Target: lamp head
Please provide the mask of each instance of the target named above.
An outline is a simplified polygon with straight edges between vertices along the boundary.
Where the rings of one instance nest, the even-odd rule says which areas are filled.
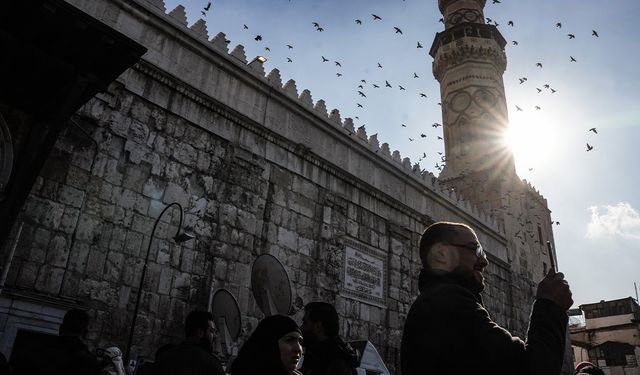
[[[183,232],[176,234],[173,238],[175,242],[179,244],[196,238],[196,236],[190,232],[184,231]]]

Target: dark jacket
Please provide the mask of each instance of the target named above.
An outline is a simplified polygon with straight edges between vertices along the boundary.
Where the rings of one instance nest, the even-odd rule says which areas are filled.
[[[338,337],[318,342],[306,349],[303,364],[300,370],[305,375],[354,375],[359,364],[357,352]]]
[[[97,358],[90,352],[85,344],[78,337],[64,336],[50,336],[38,346],[31,349],[27,352],[17,355],[12,364],[15,375],[38,375],[42,374],[51,375],[98,375],[100,372],[100,367]]]
[[[186,341],[163,353],[153,365],[152,375],[224,375],[225,373],[219,360],[216,356],[208,352],[197,343]]]
[[[401,347],[401,366],[403,375],[433,374],[444,375],[483,374],[499,375],[503,374],[556,375],[560,373],[562,366],[568,316],[562,308],[549,300],[539,299],[534,303],[528,331],[528,339],[526,343],[499,326],[492,320],[483,305],[480,295],[473,293],[458,280],[449,275],[435,275],[423,269],[420,276],[420,285],[421,294],[411,307],[405,324]]]

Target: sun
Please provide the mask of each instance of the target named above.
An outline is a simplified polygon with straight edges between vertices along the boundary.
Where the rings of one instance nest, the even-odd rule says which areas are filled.
[[[553,158],[558,140],[554,134],[559,134],[554,114],[550,111],[534,110],[517,112],[511,116],[509,126],[504,135],[504,142],[513,151],[517,172],[522,175],[528,175],[530,171],[543,166]]]

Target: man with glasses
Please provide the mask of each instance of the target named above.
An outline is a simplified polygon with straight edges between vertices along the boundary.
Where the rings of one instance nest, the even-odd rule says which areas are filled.
[[[531,316],[526,343],[496,324],[485,309],[480,294],[484,288],[484,271],[489,263],[473,229],[463,223],[439,222],[430,226],[424,231],[420,243],[420,256],[423,266],[419,278],[420,295],[411,307],[405,323],[401,347],[402,375],[431,374],[445,375],[478,373],[483,374],[542,374],[555,375],[560,373],[563,361],[568,317],[566,313],[573,303],[569,287],[562,273],[557,273],[552,268],[538,285],[536,298]]]

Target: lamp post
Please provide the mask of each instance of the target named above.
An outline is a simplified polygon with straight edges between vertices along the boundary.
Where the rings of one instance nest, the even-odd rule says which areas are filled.
[[[132,321],[126,348],[126,364],[129,365],[130,359],[131,349],[138,312],[142,294],[144,280],[146,275],[148,260],[155,231],[161,218],[166,211],[173,206],[177,206],[179,209],[179,223],[177,231],[173,238],[176,243],[182,243],[195,238],[195,235],[185,232],[181,232],[183,220],[183,208],[179,203],[173,202],[166,206],[158,216],[155,222],[150,236],[149,243],[144,260],[138,291],[134,308]]]

